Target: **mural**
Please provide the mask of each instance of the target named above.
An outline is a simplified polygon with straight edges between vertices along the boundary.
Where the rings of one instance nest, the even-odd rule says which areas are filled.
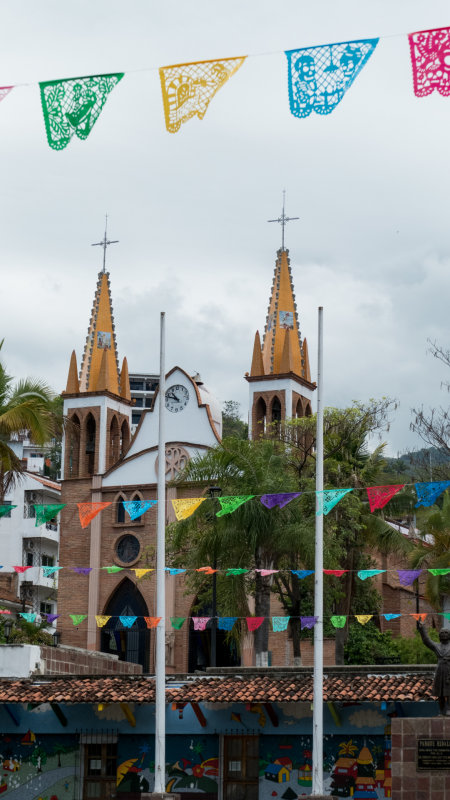
[[[0,798],[11,800],[70,800],[74,795],[75,770],[79,751],[78,736],[38,735],[29,729],[24,735],[0,733]]]
[[[167,737],[166,758],[166,791],[199,793],[218,795],[219,759],[219,740],[217,736],[190,736],[185,735]],[[152,792],[154,787],[154,736],[131,735],[119,738],[118,747],[117,790],[118,798],[122,794],[130,792]]]
[[[377,735],[367,736],[358,735],[351,737],[344,735],[324,736],[324,791],[339,797],[351,797],[355,800],[365,798],[377,800],[391,797],[391,751],[390,728],[387,725],[384,736]],[[294,800],[312,794],[312,737],[308,735],[294,736],[263,736],[260,740],[259,800],[267,800],[278,797],[282,800]]]

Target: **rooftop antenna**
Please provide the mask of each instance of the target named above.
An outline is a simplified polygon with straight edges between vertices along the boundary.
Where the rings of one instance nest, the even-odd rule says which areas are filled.
[[[283,205],[282,212],[281,216],[276,219],[268,220],[268,222],[276,222],[281,224],[282,228],[282,250],[285,250],[284,241],[285,227],[287,222],[301,219],[297,217],[290,218],[285,215],[285,197],[286,191],[284,188],[283,193]]]
[[[107,226],[108,216],[106,213],[105,218],[105,232],[103,240],[97,243],[93,243],[91,246],[103,246],[103,273],[107,272],[106,271],[106,250],[109,245],[120,242],[117,240],[107,240]]]

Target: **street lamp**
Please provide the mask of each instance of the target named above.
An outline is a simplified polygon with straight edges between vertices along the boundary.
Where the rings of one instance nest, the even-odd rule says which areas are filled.
[[[3,630],[6,641],[6,643],[8,643],[10,638],[13,626],[13,624],[12,620],[7,619],[4,623]]]
[[[60,644],[61,634],[61,632],[57,630],[55,630],[52,635],[53,641],[53,646],[56,647]]]
[[[213,572],[212,581],[212,616],[211,639],[211,667],[216,667],[217,655],[216,657],[217,645],[217,575],[216,570],[217,566],[216,545],[216,537],[214,536]],[[222,489],[217,486],[210,486],[208,490],[208,494],[213,503],[214,507],[216,499],[221,495]],[[214,529],[214,535],[216,531],[216,517],[214,513],[213,521]]]

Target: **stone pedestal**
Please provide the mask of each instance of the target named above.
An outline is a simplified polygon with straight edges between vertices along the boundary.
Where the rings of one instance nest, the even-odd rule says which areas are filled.
[[[181,800],[181,795],[177,793],[178,794],[166,793],[140,793],[141,800]]]
[[[392,736],[392,800],[450,800],[450,717],[441,717],[427,718],[393,718],[391,730]]]

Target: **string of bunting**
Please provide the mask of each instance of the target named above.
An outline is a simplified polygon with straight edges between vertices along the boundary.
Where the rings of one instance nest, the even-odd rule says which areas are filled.
[[[371,512],[381,509],[399,492],[406,487],[414,487],[417,497],[416,507],[431,507],[437,499],[450,485],[450,481],[437,481],[358,488],[329,489],[318,492],[305,492],[275,493],[259,495],[222,496],[217,498],[221,507],[216,516],[220,517],[231,513],[250,500],[258,497],[261,503],[268,509],[283,508],[293,500],[303,495],[315,494],[318,498],[318,509],[316,513],[326,515],[350,492],[366,491]],[[82,528],[86,528],[93,519],[103,510],[113,504],[109,502],[96,502],[76,503]],[[177,499],[171,500],[175,515],[179,521],[189,518],[207,498],[200,498]],[[69,504],[34,504],[36,527],[55,520],[58,513]],[[156,504],[157,500],[141,500],[137,501],[120,501],[133,522]],[[17,505],[0,504],[0,518],[10,515]]]
[[[233,617],[191,616],[169,617],[171,628],[179,631],[187,620],[192,620],[194,631],[204,631],[212,621],[217,620],[217,629],[230,632],[235,624],[245,620],[249,633],[257,630],[266,620],[270,621],[274,632],[286,631],[290,621],[299,620],[302,630],[313,629],[319,620],[318,616],[306,616],[261,616]],[[371,619],[383,617],[387,621],[392,621],[401,617],[411,617],[417,621],[424,622],[428,615],[427,611],[418,613],[386,613],[364,614],[334,615],[327,617],[334,628],[343,628],[349,620],[354,619],[361,625],[367,624]],[[124,628],[132,628],[138,620],[144,620],[148,629],[156,628],[162,618],[154,616],[102,615],[95,615],[96,624],[98,628],[104,627],[111,619],[118,620]],[[87,619],[88,614],[67,614],[76,628]],[[28,622],[35,623],[38,617],[37,612],[20,612],[19,616]],[[42,614],[50,625],[57,619],[61,619],[62,615],[54,614]],[[450,621],[450,613],[441,611],[438,615]],[[0,614],[11,615],[12,611],[5,609],[0,609]]]
[[[289,105],[291,114],[298,118],[308,117],[314,112],[322,116],[330,114],[339,104],[375,51],[381,37],[325,44],[284,51],[287,59]],[[122,72],[86,76],[40,82],[39,87],[46,134],[49,146],[55,150],[65,149],[74,135],[81,140],[86,140],[97,121],[111,93],[126,74]],[[248,55],[177,64],[159,67],[165,123],[168,132],[176,134],[180,127],[194,117],[202,120],[214,96],[243,65]],[[447,59],[450,45],[450,26],[407,34],[413,75],[413,89],[416,97],[425,97],[436,91],[443,97],[450,96],[450,82]],[[0,102],[6,98],[14,88],[23,84],[0,86]],[[138,71],[153,72],[150,68]]]

